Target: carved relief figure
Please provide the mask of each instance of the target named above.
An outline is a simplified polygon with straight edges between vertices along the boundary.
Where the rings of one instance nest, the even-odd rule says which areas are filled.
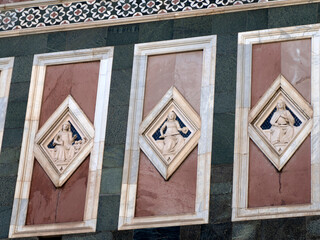
[[[75,141],[77,139],[77,135],[72,135],[70,123],[66,122],[67,123],[62,124],[61,130],[56,134],[53,140],[53,144],[54,148],[50,151],[54,162],[58,167],[60,171],[64,170],[67,165],[80,150],[82,146],[86,143],[86,139]]]
[[[181,128],[179,123],[176,119],[176,115],[172,110],[168,115],[167,120],[160,129],[160,134],[161,132],[160,138],[164,138],[163,143],[160,148],[162,153],[166,158],[166,159],[169,163],[173,158],[176,153],[181,149],[185,142],[183,137],[180,132],[180,131],[185,134],[188,132],[188,128],[186,127]],[[166,132],[164,134],[164,132],[166,128]]]
[[[55,137],[54,136],[53,145],[55,146],[53,155],[54,161],[62,162],[71,160],[75,154],[75,150],[72,144],[73,144],[75,140],[77,137],[76,135],[72,136],[72,133],[70,129],[70,124],[68,123],[64,123],[61,130],[57,133]]]
[[[280,100],[277,104],[277,109],[275,113],[273,115],[270,121],[270,122],[272,126],[270,130],[270,138],[271,142],[273,145],[282,144],[287,144],[290,142],[294,135],[294,126],[295,120],[291,113],[286,108],[284,101]]]

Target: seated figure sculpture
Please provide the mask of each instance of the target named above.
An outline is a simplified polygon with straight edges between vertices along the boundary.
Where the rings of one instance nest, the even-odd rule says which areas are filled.
[[[270,121],[271,125],[272,125],[270,131],[270,138],[271,142],[274,146],[281,145],[286,145],[290,142],[294,135],[294,126],[293,126],[295,122],[294,118],[290,112],[286,108],[285,101],[281,100],[277,102],[276,112],[273,115]]]
[[[73,144],[74,142],[77,137],[76,135],[72,136],[72,133],[70,129],[70,125],[69,123],[66,123],[62,124],[62,129],[58,132],[54,138],[53,143],[54,147],[55,146],[53,154],[53,158],[55,162],[60,163],[68,162],[74,157],[75,153],[75,147],[74,149]]]
[[[167,120],[163,125],[160,130],[160,138],[164,138],[163,143],[161,146],[161,151],[162,153],[165,157],[168,163],[173,159],[175,154],[181,149],[184,144],[184,139],[180,132],[178,131],[180,131],[185,134],[188,132],[188,128],[186,127],[181,128],[179,123],[176,119],[176,115],[172,110],[168,115]],[[166,132],[164,134],[164,132],[166,128]]]

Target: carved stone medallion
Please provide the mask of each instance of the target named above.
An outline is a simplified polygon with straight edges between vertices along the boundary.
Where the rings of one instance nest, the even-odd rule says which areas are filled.
[[[89,154],[91,151],[93,145],[94,127],[72,97],[69,95],[41,128],[36,135],[34,153],[36,158],[52,181],[57,187],[61,187],[64,183],[72,174]]]
[[[248,129],[250,138],[254,141],[273,164],[280,171],[309,134],[312,127],[312,118],[313,112],[311,107],[309,104],[287,80],[280,74],[269,89],[252,109],[249,114],[249,125]]]
[[[200,118],[188,102],[184,98],[175,87],[171,87],[169,90],[157,105],[149,114],[140,125],[139,134],[139,142],[141,148],[163,177],[167,180],[180,165],[197,144],[200,136],[200,129],[201,123]]]

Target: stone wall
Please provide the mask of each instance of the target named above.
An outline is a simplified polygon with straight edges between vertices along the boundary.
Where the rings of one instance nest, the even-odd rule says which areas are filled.
[[[320,4],[307,4],[305,5],[256,10],[208,16],[120,26],[34,35],[0,39],[0,57],[15,57],[13,72],[4,132],[2,151],[0,157],[0,239],[6,239],[8,235],[13,199],[19,159],[33,58],[34,54],[109,46],[115,46],[105,147],[98,215],[97,233],[78,235],[67,235],[57,239],[168,239],[196,240],[201,239],[315,239],[320,238],[320,217],[308,217],[240,222],[231,223],[233,158],[237,54],[237,32],[310,24],[320,23]],[[213,146],[211,188],[209,224],[205,225],[175,227],[126,231],[117,231],[122,173],[130,91],[134,44],[155,41],[167,40],[208,35],[217,34],[217,47]]]

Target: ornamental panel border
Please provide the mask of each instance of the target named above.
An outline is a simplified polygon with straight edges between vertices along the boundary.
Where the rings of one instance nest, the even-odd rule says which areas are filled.
[[[126,142],[123,173],[118,228],[119,230],[173,226],[200,224],[208,223],[209,211],[210,179],[213,129],[214,86],[215,79],[216,39],[216,35],[211,36],[190,38],[179,40],[173,40],[147,43],[135,45],[134,59],[131,88]],[[197,182],[195,206],[195,214],[186,214],[148,217],[139,217],[135,218],[135,212],[140,150],[139,141],[139,130],[142,119],[145,84],[148,56],[173,53],[193,51],[202,50],[203,54],[202,79],[201,85],[200,112],[201,123],[200,138],[198,143],[197,164]]]
[[[320,58],[320,24],[308,25],[257,31],[238,33],[238,40],[237,79],[237,84],[235,130],[233,187],[232,221],[241,221],[263,219],[306,216],[320,214],[320,154],[319,150],[320,118],[320,70],[319,66]],[[252,48],[253,44],[258,44],[301,39],[311,39],[311,102],[312,110],[308,110],[313,120],[313,126],[310,121],[311,134],[311,203],[298,205],[274,206],[248,208],[249,168],[249,122],[253,119],[250,119],[251,94],[251,77],[252,55]],[[307,132],[310,131],[308,128],[303,130]]]
[[[43,54],[35,55],[33,64],[27,108],[19,164],[10,228],[9,233],[9,238],[71,234],[89,232],[94,232],[96,227],[101,175],[103,156],[109,97],[112,65],[113,57],[113,47],[99,48]],[[87,62],[89,61],[100,61],[100,64],[94,122],[95,133],[93,139],[93,143],[89,165],[88,182],[86,193],[85,206],[83,221],[79,222],[30,225],[25,225],[27,215],[27,211],[34,159],[34,149],[36,134],[38,130],[42,96],[45,78],[46,66],[82,62]]]

